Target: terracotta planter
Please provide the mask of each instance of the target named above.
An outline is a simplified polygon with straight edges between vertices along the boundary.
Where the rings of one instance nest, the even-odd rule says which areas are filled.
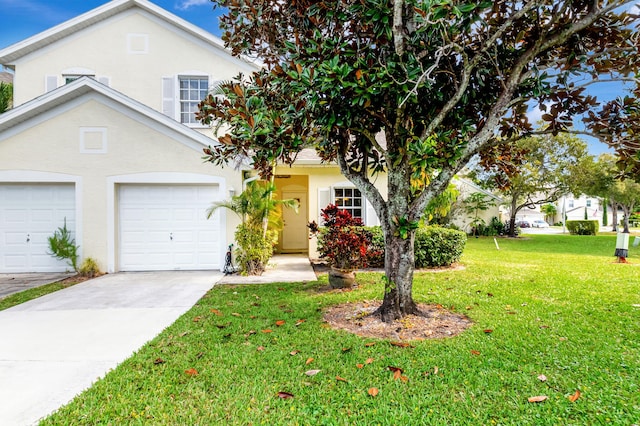
[[[328,277],[329,283],[331,287],[336,289],[343,288],[350,288],[354,285],[355,281],[355,271],[351,270],[347,270],[331,267],[328,273]]]

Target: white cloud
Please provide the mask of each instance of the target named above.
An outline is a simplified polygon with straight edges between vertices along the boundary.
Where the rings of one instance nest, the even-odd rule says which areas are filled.
[[[200,6],[211,3],[210,0],[183,0],[177,3],[176,4],[176,8],[180,10],[186,10],[191,8],[195,6]]]

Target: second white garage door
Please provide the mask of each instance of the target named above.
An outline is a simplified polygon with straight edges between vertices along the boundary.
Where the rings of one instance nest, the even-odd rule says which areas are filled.
[[[220,269],[222,258],[221,240],[225,230],[221,225],[219,211],[210,219],[206,219],[206,209],[219,199],[219,187],[215,185],[123,185],[119,188],[120,270],[125,271]]]

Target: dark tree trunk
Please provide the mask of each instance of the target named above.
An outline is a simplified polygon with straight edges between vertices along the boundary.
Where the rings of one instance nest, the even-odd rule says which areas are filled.
[[[615,232],[617,231],[618,223],[617,215],[618,209],[618,203],[612,201],[611,203],[612,209],[612,231]]]
[[[518,195],[513,193],[511,201],[510,216],[508,234],[511,237],[517,237],[516,230],[516,218],[518,210],[517,201]]]
[[[413,277],[415,265],[414,246],[414,238],[415,232],[411,232],[410,237],[404,240],[398,236],[386,235],[385,262],[385,272],[387,281],[382,306],[373,314],[379,314],[383,322],[390,322],[411,314],[421,314],[417,306],[414,302],[412,296],[412,291]]]

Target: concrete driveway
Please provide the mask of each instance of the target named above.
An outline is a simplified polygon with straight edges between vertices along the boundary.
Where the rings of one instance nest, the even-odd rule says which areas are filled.
[[[222,274],[216,271],[180,272],[162,272],[109,274],[42,297],[0,312],[0,425],[30,425],[59,408],[127,358],[188,310],[221,278]]]

